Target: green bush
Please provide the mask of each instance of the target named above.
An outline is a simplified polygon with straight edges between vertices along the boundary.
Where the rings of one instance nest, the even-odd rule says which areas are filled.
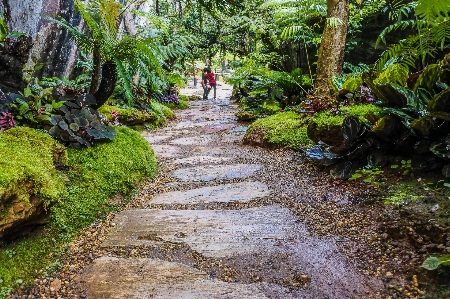
[[[77,149],[71,148],[67,150],[69,170],[61,174],[70,183],[64,188],[60,198],[50,209],[51,213],[51,221],[42,234],[12,243],[0,248],[0,298],[5,298],[11,289],[23,283],[29,283],[38,275],[44,275],[59,266],[58,257],[67,246],[68,242],[83,228],[89,225],[99,217],[125,203],[114,203],[109,200],[118,193],[128,199],[138,182],[154,176],[157,170],[155,156],[148,142],[136,132],[126,127],[117,127],[117,135],[113,141],[100,144],[94,147],[85,149]],[[30,142],[22,135],[20,140],[30,153],[20,149],[18,145],[15,149],[8,152],[8,156],[2,153],[2,160],[29,161],[37,161],[48,166],[43,172],[56,173],[51,160],[51,146],[44,147],[43,144],[57,144],[48,135],[34,130],[33,134],[37,136],[36,141]],[[9,138],[7,132],[13,132],[12,129],[1,134],[0,144]],[[39,160],[37,154],[33,157],[32,153],[47,153],[48,158]],[[7,141],[7,146],[11,147],[13,142]],[[42,179],[46,177],[42,172],[42,177],[37,179]],[[28,142],[34,146],[28,147]]]

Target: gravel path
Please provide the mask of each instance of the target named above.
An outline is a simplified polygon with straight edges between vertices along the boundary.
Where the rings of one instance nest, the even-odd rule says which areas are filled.
[[[370,190],[353,188],[346,182],[334,181],[308,163],[302,153],[256,148],[239,145],[247,126],[237,122],[234,116],[238,106],[230,101],[231,87],[219,82],[216,102],[190,101],[190,109],[177,113],[177,120],[165,127],[142,134],[152,144],[159,161],[160,172],[157,177],[143,186],[141,191],[121,213],[109,215],[106,221],[94,224],[78,239],[73,242],[65,259],[64,270],[48,278],[37,280],[35,285],[26,290],[27,295],[15,295],[10,298],[243,298],[331,298],[387,298],[385,284],[390,280],[395,265],[390,262],[392,258],[373,229],[373,216],[369,209],[360,208],[358,203],[370,196]],[[181,93],[201,95],[201,89],[189,88]]]

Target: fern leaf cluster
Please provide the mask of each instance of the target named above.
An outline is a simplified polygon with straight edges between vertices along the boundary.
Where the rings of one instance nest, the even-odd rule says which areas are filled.
[[[380,71],[386,67],[386,63],[393,58],[397,58],[398,62],[406,66],[415,67],[417,59],[420,59],[423,63],[427,57],[434,57],[439,50],[444,50],[445,45],[450,39],[450,1],[419,0],[406,4],[402,4],[402,1],[396,1],[388,7],[392,9],[391,16],[397,17],[397,22],[384,29],[377,40],[376,45],[385,41],[386,34],[399,29],[415,31],[416,33],[411,35],[397,43],[389,46],[384,52],[376,64],[377,71]]]

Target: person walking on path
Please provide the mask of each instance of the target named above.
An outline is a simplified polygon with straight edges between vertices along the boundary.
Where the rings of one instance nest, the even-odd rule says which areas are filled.
[[[207,74],[207,68],[204,68],[203,70],[201,83],[202,87],[204,90],[203,96],[203,100],[207,100],[208,98],[209,90],[210,90],[208,85],[208,81],[206,76]]]
[[[208,68],[206,69],[207,73],[206,74],[206,78],[210,86],[210,87],[214,89],[214,95],[213,100],[216,100],[216,82],[215,75],[210,68]],[[206,96],[208,96],[209,92],[210,89],[208,89]]]

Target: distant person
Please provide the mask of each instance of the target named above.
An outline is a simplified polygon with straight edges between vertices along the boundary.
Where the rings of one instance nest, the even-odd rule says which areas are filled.
[[[205,61],[205,65],[207,68],[211,66],[209,57],[206,57]]]
[[[210,89],[208,85],[207,74],[207,72],[208,68],[204,68],[203,70],[201,82],[202,87],[204,90],[203,96],[203,100],[207,100],[208,98],[209,91]]]
[[[206,78],[210,86],[210,87],[214,89],[214,95],[213,100],[216,100],[216,80],[215,75],[210,68],[206,68]],[[208,88],[208,93],[206,95],[208,96],[210,88],[209,90]]]

